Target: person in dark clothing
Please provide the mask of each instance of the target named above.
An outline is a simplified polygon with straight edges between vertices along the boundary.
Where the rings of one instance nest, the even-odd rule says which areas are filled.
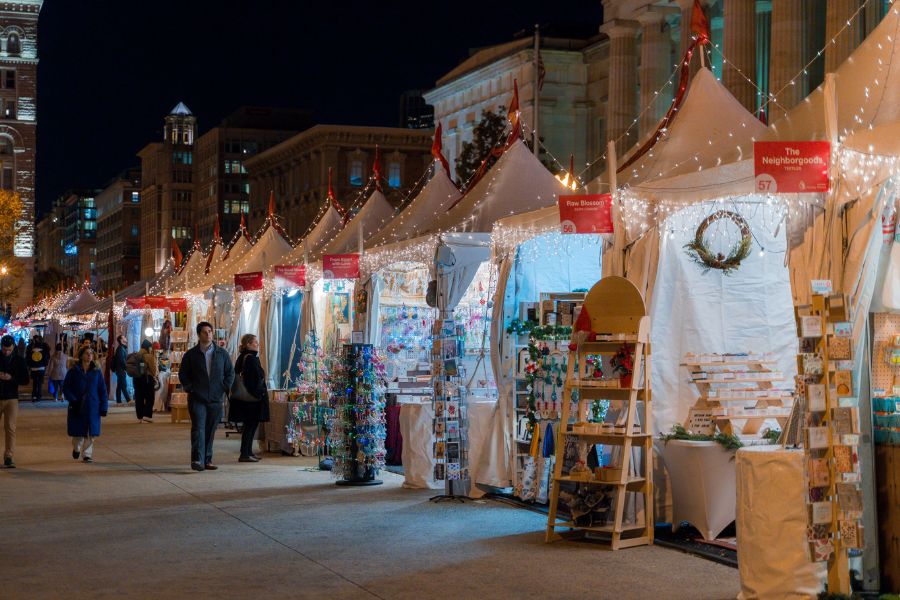
[[[116,376],[117,383],[115,396],[116,404],[122,404],[122,397],[124,394],[125,400],[129,405],[132,401],[128,388],[126,368],[127,352],[127,338],[123,335],[119,335],[116,339],[117,344],[112,359],[112,369]]]
[[[258,338],[252,334],[245,334],[240,340],[240,354],[236,361],[234,369],[235,375],[241,377],[247,392],[260,400],[253,402],[229,398],[229,421],[243,423],[241,446],[239,462],[258,462],[261,458],[253,454],[253,442],[255,438],[259,423],[269,421],[269,407],[267,390],[265,382],[265,373],[258,358],[259,344]]]
[[[50,348],[43,340],[42,336],[35,335],[26,349],[25,357],[26,363],[30,371],[30,375],[32,382],[32,391],[31,398],[32,402],[39,402],[42,398],[42,388],[46,373],[46,369],[50,359]]]
[[[134,378],[135,394],[135,405],[136,415],[139,423],[152,423],[153,411],[155,400],[155,391],[158,374],[158,366],[156,354],[152,349],[152,343],[145,338],[141,344],[140,355],[144,365],[140,376]]]
[[[17,353],[15,340],[12,336],[6,335],[0,339],[0,417],[4,419],[5,441],[5,446],[3,467],[8,468],[16,468],[13,460],[16,438],[16,426],[19,398],[18,387],[29,383],[29,372],[24,359]]]
[[[219,468],[212,463],[213,440],[222,412],[224,396],[231,388],[234,377],[234,372],[229,355],[224,349],[213,343],[213,328],[209,322],[202,322],[197,325],[198,344],[184,353],[179,371],[179,381],[188,396],[188,408],[191,421],[191,468],[196,471],[213,470]]]
[[[18,343],[16,347],[18,353],[20,357],[25,358],[26,350],[26,344],[23,338],[19,338]]]

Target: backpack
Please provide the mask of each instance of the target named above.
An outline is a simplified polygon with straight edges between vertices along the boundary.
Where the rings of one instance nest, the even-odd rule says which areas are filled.
[[[146,366],[141,352],[134,352],[126,356],[125,367],[126,374],[134,379],[145,374]]]

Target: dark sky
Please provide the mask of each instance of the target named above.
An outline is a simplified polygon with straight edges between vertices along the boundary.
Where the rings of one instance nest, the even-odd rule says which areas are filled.
[[[468,56],[470,48],[503,42],[535,23],[553,26],[576,26],[594,32],[602,20],[601,0],[538,0],[509,3],[462,0],[450,2],[321,1],[291,0],[91,0],[85,1],[47,0],[41,12],[39,36],[38,166],[38,211],[42,214],[59,194],[72,187],[100,187],[125,167],[140,164],[136,154],[145,144],[160,139],[164,115],[182,99],[198,117],[201,134],[240,105],[289,106],[311,109],[317,122],[396,126],[399,96],[405,89],[432,88],[436,80]]]

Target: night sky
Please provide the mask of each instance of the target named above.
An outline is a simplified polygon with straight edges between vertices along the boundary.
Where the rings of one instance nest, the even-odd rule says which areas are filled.
[[[279,0],[91,0],[83,2],[45,0],[39,24],[38,163],[38,213],[44,213],[56,197],[71,187],[101,187],[124,168],[140,165],[136,153],[146,144],[160,139],[164,115],[181,100],[197,115],[201,134],[241,105],[298,107],[313,110],[315,122],[381,126],[397,126],[400,94],[407,89],[430,89],[439,78],[468,56],[469,49],[505,42],[533,24],[595,32],[602,21],[601,0],[539,0],[511,3],[458,0],[451,2],[386,2]]]

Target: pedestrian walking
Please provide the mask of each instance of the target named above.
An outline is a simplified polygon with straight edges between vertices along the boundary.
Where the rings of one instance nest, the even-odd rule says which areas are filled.
[[[213,331],[212,325],[207,322],[200,322],[197,326],[198,343],[184,354],[179,371],[179,380],[183,388],[188,394],[188,407],[191,420],[191,468],[196,471],[213,470],[218,468],[213,463],[213,442],[216,429],[221,418],[224,396],[231,388],[234,378],[234,370],[227,352],[213,343],[212,339]]]
[[[253,445],[259,423],[269,421],[269,403],[264,371],[258,358],[259,348],[259,340],[255,334],[245,334],[240,341],[240,353],[234,366],[235,380],[229,399],[229,421],[243,424],[239,462],[258,462],[261,458],[253,454]],[[244,384],[242,390],[240,384]]]
[[[64,400],[62,390],[62,385],[68,370],[68,357],[63,351],[63,344],[57,343],[54,353],[51,356],[48,365],[47,372],[51,387],[54,400],[58,402]]]
[[[68,402],[67,431],[72,440],[72,457],[76,460],[81,456],[84,463],[93,463],[93,440],[100,435],[101,418],[106,417],[108,409],[108,397],[103,374],[94,361],[94,350],[88,346],[79,349],[77,363],[67,372],[63,385],[64,396]]]
[[[48,364],[50,357],[50,348],[43,340],[42,336],[36,334],[30,341],[25,354],[26,363],[30,371],[30,375],[32,383],[32,390],[31,399],[34,404],[42,399],[42,389]]]
[[[4,420],[5,443],[3,467],[8,468],[15,468],[14,457],[16,438],[16,426],[19,397],[18,387],[29,383],[29,373],[24,358],[18,354],[14,337],[5,334],[0,341],[0,416]]]
[[[131,375],[133,379],[135,390],[135,409],[138,422],[153,423],[153,409],[155,398],[155,390],[158,374],[158,367],[156,355],[149,340],[144,339],[141,344],[141,348],[136,358],[139,363],[136,371],[131,368]],[[130,356],[126,361],[131,360]]]
[[[117,344],[111,360],[112,360],[111,367],[116,376],[116,392],[115,394],[116,404],[122,404],[123,395],[126,403],[130,404],[132,400],[128,387],[126,367],[127,353],[127,338],[123,335],[119,335],[116,339]]]
[[[26,353],[26,344],[23,338],[20,337],[18,341],[17,348],[17,352],[24,360]]]

